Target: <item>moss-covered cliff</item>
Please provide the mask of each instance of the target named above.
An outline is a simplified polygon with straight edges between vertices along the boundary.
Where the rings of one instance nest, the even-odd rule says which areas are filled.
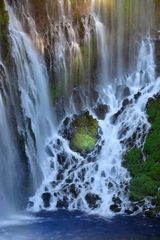
[[[147,135],[143,150],[136,148],[136,147],[132,149],[126,154],[124,163],[123,165],[130,171],[132,178],[130,185],[130,199],[133,201],[139,201],[144,199],[144,198],[149,196],[154,198],[154,202],[156,211],[157,214],[160,210],[160,96],[155,100],[150,100],[147,107],[147,112],[149,120],[151,124],[151,128],[149,134]]]

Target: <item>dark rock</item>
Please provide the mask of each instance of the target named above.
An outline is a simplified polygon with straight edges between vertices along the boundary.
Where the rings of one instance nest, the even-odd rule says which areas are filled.
[[[108,186],[109,189],[113,187],[113,183],[111,181],[110,183],[109,181]]]
[[[126,209],[125,212],[125,214],[129,215],[133,214],[133,211],[129,209]]]
[[[130,95],[130,91],[129,88],[124,85],[121,85],[117,87],[116,92],[116,96],[119,98],[124,99],[122,98],[126,98]]]
[[[70,192],[72,193],[73,197],[77,198],[79,194],[79,191],[75,185],[76,184],[71,184],[69,187]]]
[[[60,165],[64,165],[64,164],[66,160],[66,155],[63,153],[61,153],[57,155],[57,160]]]
[[[69,178],[68,178],[64,181],[69,184],[70,183],[72,183],[73,179]]]
[[[139,207],[137,206],[133,206],[133,212],[137,212],[139,209]]]
[[[153,206],[155,206],[157,201],[156,200],[155,198],[151,200],[152,207]]]
[[[56,181],[53,181],[51,182],[50,183],[53,188],[57,187],[56,186]]]
[[[148,209],[145,211],[145,215],[150,218],[155,218],[156,217],[156,213],[154,209]]]
[[[66,117],[63,122],[63,124],[66,128],[68,126],[70,122],[70,118],[68,117]]]
[[[160,38],[157,38],[155,41],[155,56],[156,68],[156,72],[157,76],[160,76]]]
[[[120,206],[116,204],[112,204],[110,207],[111,211],[115,212],[116,213],[117,213],[121,211],[121,207]]]
[[[139,92],[135,94],[134,97],[135,100],[138,100],[141,95],[141,92]]]
[[[127,98],[123,100],[122,106],[125,107],[130,103],[130,100]]]
[[[63,177],[64,170],[63,172],[63,170],[59,170],[58,174],[57,175],[57,180],[63,180],[64,175]]]
[[[67,209],[68,207],[68,199],[65,195],[63,198],[64,199],[59,199],[57,202],[57,203],[56,207],[59,208],[63,208]]]
[[[46,192],[44,193],[43,193],[41,197],[42,197],[45,209],[46,208],[50,207],[50,205],[51,193],[50,192]]]
[[[120,205],[122,202],[122,201],[119,197],[113,196],[112,200],[114,204],[116,204]]]
[[[87,195],[86,193],[85,199],[88,204],[88,206],[92,209],[97,208],[99,206],[99,202],[101,199],[97,194],[89,193]]]
[[[105,119],[105,117],[109,110],[109,107],[107,105],[103,104],[100,104],[93,109],[93,110],[98,118],[98,119],[103,120]]]

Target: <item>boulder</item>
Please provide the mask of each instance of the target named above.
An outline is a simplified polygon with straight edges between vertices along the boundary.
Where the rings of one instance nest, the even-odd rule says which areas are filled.
[[[45,208],[51,207],[50,206],[51,193],[49,192],[44,192],[41,197],[42,197],[44,205]]]
[[[98,124],[98,121],[91,116],[88,111],[78,115],[74,115],[72,119],[68,121],[68,118],[64,120],[62,129],[60,132],[61,135],[68,140],[69,140],[69,144],[71,149],[76,152],[78,152],[83,156],[85,156],[95,150],[95,151],[99,149],[98,146],[98,141],[101,137],[101,133],[100,128]]]
[[[107,105],[103,104],[100,104],[93,109],[93,110],[96,115],[98,118],[98,119],[103,120],[104,120],[107,113],[108,113],[109,107]]]
[[[116,204],[112,204],[110,207],[111,211],[115,212],[116,213],[117,213],[121,211],[121,207],[120,206]]]
[[[57,202],[57,203],[56,207],[62,209],[60,208],[67,209],[68,207],[68,199],[65,195],[63,198],[64,199],[59,199]]]
[[[87,193],[85,197],[85,199],[89,207],[89,208],[93,209],[98,207],[99,202],[101,199],[97,194],[91,193]]]

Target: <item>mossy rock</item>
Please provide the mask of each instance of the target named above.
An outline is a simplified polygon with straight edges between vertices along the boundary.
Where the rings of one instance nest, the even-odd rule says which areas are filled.
[[[70,147],[73,151],[78,152],[82,155],[85,155],[95,150],[95,148],[97,145],[97,143],[100,138],[100,128],[98,124],[98,121],[91,116],[88,111],[78,115],[74,115],[72,119],[66,118],[63,123],[63,129],[61,133],[63,137],[68,139],[69,141]]]
[[[140,201],[146,197],[150,196],[154,198],[156,202],[155,208],[157,213],[159,212],[160,208],[160,194],[159,190],[160,186],[160,97],[156,97],[158,98],[149,100],[147,107],[147,112],[149,120],[151,124],[151,128],[146,138],[146,141],[144,145],[143,154],[141,149],[136,148],[132,148],[126,155],[124,159],[123,166],[127,168],[131,174],[132,178],[130,184],[130,199],[133,201]],[[145,159],[142,157],[145,156]]]
[[[72,130],[73,128],[70,144],[71,149],[78,152],[82,154],[88,153],[94,150],[95,147],[98,139],[98,130],[99,126],[97,120],[92,117],[87,111],[86,113],[82,114],[75,119],[72,123]]]

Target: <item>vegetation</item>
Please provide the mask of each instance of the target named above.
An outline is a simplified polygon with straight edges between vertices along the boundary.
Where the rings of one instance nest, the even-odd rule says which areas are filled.
[[[5,8],[5,5],[4,0],[0,0],[0,46],[1,50],[2,58],[6,64],[9,63],[10,57],[10,46],[8,38],[8,27],[9,21],[8,14]]]
[[[148,116],[150,121],[152,125],[149,133],[146,139],[144,146],[143,153],[145,157],[145,160],[143,160],[142,150],[135,148],[129,151],[125,157],[124,166],[128,168],[132,176],[130,188],[130,198],[134,201],[138,201],[143,199],[148,196],[155,197],[157,207],[160,211],[160,194],[159,190],[160,184],[160,97],[156,100],[149,101],[147,109]]]
[[[98,123],[96,119],[94,119],[88,112],[81,115],[76,119],[73,121],[74,131],[71,140],[71,148],[74,150],[79,152],[83,154],[84,153],[89,152],[93,150],[97,142],[98,134]]]
[[[7,11],[6,13],[5,5],[3,0],[0,0],[0,40],[5,40],[6,35],[8,31],[8,20],[9,22]]]

